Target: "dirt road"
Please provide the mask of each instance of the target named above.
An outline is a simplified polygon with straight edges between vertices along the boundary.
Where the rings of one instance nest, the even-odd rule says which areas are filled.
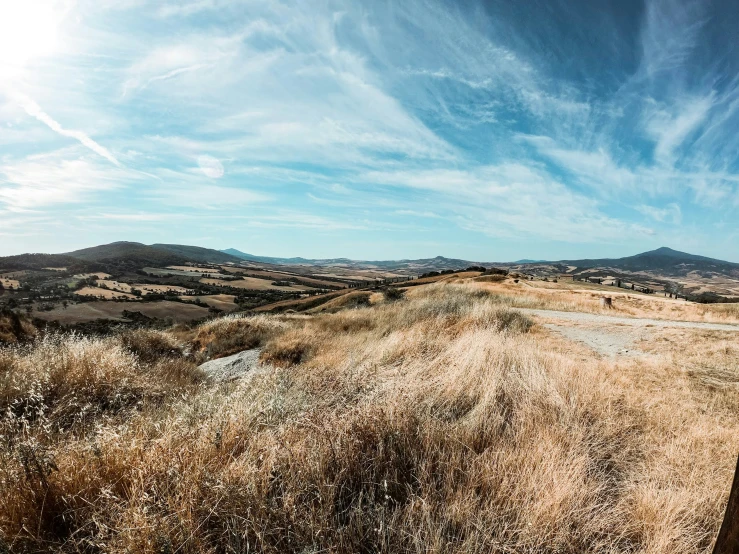
[[[635,345],[640,341],[648,339],[654,329],[669,328],[687,328],[711,331],[722,331],[739,332],[739,325],[651,319],[647,318],[633,318],[576,312],[533,309],[519,309],[525,313],[541,319],[542,326],[576,342],[583,343],[604,356],[611,357],[644,355]]]

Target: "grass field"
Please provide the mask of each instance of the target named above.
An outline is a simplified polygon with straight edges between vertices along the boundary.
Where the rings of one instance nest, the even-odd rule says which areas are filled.
[[[198,273],[216,273],[220,270],[218,268],[214,268],[195,266],[168,266],[164,269],[171,269],[179,271]]]
[[[408,288],[402,298],[354,290],[369,297],[362,305],[339,296],[331,313],[223,317],[193,329],[177,327],[169,331],[135,331],[108,338],[50,337],[30,347],[0,350],[0,432],[7,447],[0,450],[0,547],[18,552],[231,552],[524,553],[709,554],[721,521],[739,447],[739,332],[684,328],[645,328],[638,355],[604,356],[581,342],[570,340],[515,307],[552,308],[598,315],[593,291],[454,279]],[[195,368],[195,361],[259,346],[264,369],[226,383],[212,382]],[[703,318],[695,304],[660,310],[673,304],[639,296],[637,305],[624,296],[610,313],[632,318],[643,313]],[[724,322],[735,316],[710,312]]]
[[[74,292],[74,294],[81,296],[92,296],[107,300],[119,299],[136,300],[135,296],[119,290],[107,289],[87,286],[89,287],[84,287]]]
[[[4,288],[8,289],[12,288],[16,290],[20,288],[20,282],[17,280],[8,278],[0,277],[0,283]]]
[[[282,272],[259,270],[251,268],[242,268],[230,266],[223,266],[222,269],[228,273],[237,274],[250,274],[274,280],[284,280],[292,278],[296,278],[305,283],[319,287],[346,287],[345,283],[334,281],[323,280],[300,274]]]
[[[312,288],[300,285],[280,286],[271,284],[274,281],[267,279],[261,279],[249,277],[244,277],[238,280],[228,281],[220,279],[210,278],[204,278],[200,280],[201,283],[219,286],[225,286],[242,289],[253,290],[276,290],[289,292],[294,291],[296,292],[310,290]]]
[[[176,322],[183,322],[203,318],[209,315],[207,308],[185,303],[168,301],[148,302],[128,302],[94,301],[69,305],[66,309],[62,307],[57,307],[50,311],[38,312],[34,314],[38,318],[50,321],[56,320],[63,324],[71,324],[82,323],[102,319],[123,319],[123,310],[138,311],[149,317],[162,318],[171,318]]]
[[[102,279],[97,281],[99,287],[102,285],[106,286],[108,289],[131,294],[134,289],[138,290],[144,295],[155,293],[164,294],[164,293],[185,294],[191,290],[181,286],[171,285],[166,285],[143,283],[132,284]]]
[[[217,295],[203,295],[199,296],[183,295],[181,299],[188,302],[193,302],[197,299],[209,306],[228,312],[236,310],[238,306],[234,301],[236,297],[234,295],[222,294]]]
[[[78,274],[74,275],[74,278],[79,279],[83,279],[92,277],[96,277],[97,279],[102,280],[110,278],[111,276],[110,274],[102,272],[93,272],[91,273],[86,273]]]

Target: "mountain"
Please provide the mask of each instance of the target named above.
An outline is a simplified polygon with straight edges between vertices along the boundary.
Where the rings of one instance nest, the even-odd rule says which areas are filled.
[[[71,271],[82,272],[95,269],[90,263],[67,255],[59,254],[51,254],[31,253],[4,257],[0,257],[0,269],[8,271],[11,270],[36,270],[48,267],[66,267]]]
[[[170,252],[198,263],[211,263],[215,264],[222,263],[237,263],[247,258],[243,258],[225,251],[221,251],[202,247],[173,244],[153,244],[152,247]]]
[[[339,266],[360,269],[383,269],[388,271],[399,270],[414,270],[420,273],[427,271],[442,269],[463,269],[475,265],[481,265],[477,262],[471,262],[466,260],[446,258],[440,255],[434,258],[422,259],[380,260],[354,260],[347,258],[309,259],[300,257],[286,258],[259,256],[242,252],[236,249],[231,248],[220,251],[222,252],[248,261],[280,265],[311,265],[323,267]]]
[[[627,257],[615,259],[599,259],[565,260],[558,263],[576,267],[579,270],[599,267],[619,269],[630,271],[641,271],[658,272],[667,276],[681,276],[693,271],[722,273],[732,275],[739,274],[739,264],[735,263],[682,252],[665,247]]]
[[[121,241],[74,251],[65,255],[82,260],[107,264],[131,266],[131,267],[160,266],[183,264],[191,260],[185,257],[166,250],[134,242]]]
[[[222,250],[220,252],[237,258],[243,260],[265,263],[284,265],[307,264],[313,264],[322,260],[307,259],[300,257],[286,258],[263,256],[258,256],[242,252],[233,248]],[[348,262],[351,260],[345,260]]]

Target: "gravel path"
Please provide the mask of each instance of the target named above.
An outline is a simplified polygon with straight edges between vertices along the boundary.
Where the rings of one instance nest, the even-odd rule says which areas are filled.
[[[634,356],[645,355],[635,345],[640,341],[648,339],[653,329],[660,328],[690,328],[695,329],[739,332],[739,325],[651,319],[647,318],[633,318],[576,312],[533,309],[519,309],[524,313],[551,320],[568,321],[567,325],[548,322],[541,325],[554,331],[573,341],[583,343],[606,357]]]

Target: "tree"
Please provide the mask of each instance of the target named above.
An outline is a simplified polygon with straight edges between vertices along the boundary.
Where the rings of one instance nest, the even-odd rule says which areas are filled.
[[[668,281],[665,285],[665,290],[676,297],[683,293],[684,285],[672,281]]]

